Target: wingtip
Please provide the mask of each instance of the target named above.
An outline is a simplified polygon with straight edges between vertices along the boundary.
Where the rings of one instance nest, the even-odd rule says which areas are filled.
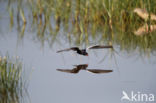
[[[57,69],[55,70],[60,71],[60,69]]]
[[[59,51],[55,52],[57,53],[61,52]]]

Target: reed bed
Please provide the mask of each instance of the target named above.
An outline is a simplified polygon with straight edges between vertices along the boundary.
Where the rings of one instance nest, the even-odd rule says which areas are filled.
[[[57,37],[61,38],[64,37],[73,45],[89,45],[92,43],[111,44],[115,45],[119,45],[121,50],[131,51],[135,51],[137,49],[144,54],[149,54],[155,51],[156,45],[155,39],[156,39],[155,31],[145,33],[145,35],[141,34],[139,35],[141,36],[135,35],[135,32],[141,27],[145,25],[154,25],[156,22],[150,19],[149,20],[145,20],[138,16],[134,11],[135,8],[140,8],[146,10],[150,14],[156,14],[156,0],[8,0],[8,6],[10,13],[10,23],[13,24],[13,18],[17,18],[16,21],[19,25],[19,29],[21,27],[20,37],[24,36],[25,27],[32,30],[32,31],[36,32],[36,37],[43,45],[46,40],[51,46],[57,39]],[[63,30],[63,32],[59,31]]]
[[[5,57],[0,57],[0,103],[21,103],[22,99],[24,94],[23,94],[25,90],[24,84],[25,82],[23,76],[23,68],[22,64],[19,60],[19,59],[16,58],[12,59],[8,56],[3,56]]]

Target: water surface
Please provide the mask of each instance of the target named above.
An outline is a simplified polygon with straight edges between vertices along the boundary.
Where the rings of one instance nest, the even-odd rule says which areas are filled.
[[[151,93],[156,94],[156,84],[154,81],[156,70],[156,60],[154,55],[155,51],[154,49],[150,55],[142,53],[139,49],[136,49],[128,51],[127,49],[121,51],[121,46],[117,43],[113,44],[115,52],[109,49],[95,50],[90,50],[88,57],[78,55],[70,50],[70,52],[56,53],[56,51],[61,49],[68,48],[72,46],[79,46],[82,48],[94,44],[105,44],[98,41],[100,36],[94,39],[92,37],[89,44],[82,43],[78,43],[70,42],[64,35],[67,33],[61,27],[55,40],[52,44],[47,40],[43,37],[40,38],[35,35],[39,34],[31,27],[30,23],[26,24],[26,28],[24,31],[24,36],[19,36],[20,32],[16,23],[14,24],[13,28],[10,28],[9,18],[9,14],[4,12],[4,14],[0,20],[0,51],[3,55],[7,53],[12,56],[19,56],[22,60],[24,65],[27,69],[31,69],[30,80],[28,90],[29,95],[31,103],[48,103],[52,102],[57,103],[78,103],[82,102],[89,103],[102,103],[106,102],[113,103],[121,103],[122,91],[126,91],[128,94],[132,91],[144,93]],[[87,69],[112,70],[113,72],[101,74],[98,74],[87,72],[84,70],[79,71],[79,73],[75,74],[61,72],[56,69],[72,69],[74,65],[78,65],[82,64],[88,64]],[[3,7],[4,6],[0,6],[1,12],[5,11]],[[50,24],[55,25],[53,19]],[[50,37],[47,32],[48,38],[52,38]],[[2,2],[0,5],[4,4]],[[20,26],[22,29],[22,24]]]

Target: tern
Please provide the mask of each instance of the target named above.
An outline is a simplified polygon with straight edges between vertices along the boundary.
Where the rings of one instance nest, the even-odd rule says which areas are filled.
[[[84,70],[89,72],[97,74],[108,73],[113,72],[113,70],[109,70],[97,69],[86,69],[88,68],[88,64],[81,64],[79,65],[74,65],[74,68],[72,69],[55,69],[58,71],[63,72],[76,74],[79,73],[80,70]]]
[[[106,46],[100,45],[94,45],[96,46],[91,46],[85,49],[79,49],[79,47],[73,47],[61,50],[57,51],[57,53],[63,52],[66,51],[70,51],[71,50],[76,51],[77,54],[85,56],[88,56],[87,50],[92,49],[101,49],[108,48],[112,48],[114,47],[110,45]]]

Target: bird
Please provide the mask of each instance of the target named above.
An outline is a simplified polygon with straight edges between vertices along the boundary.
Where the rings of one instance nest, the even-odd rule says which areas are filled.
[[[135,31],[134,32],[135,35],[139,36],[152,33],[152,32],[156,31],[156,25],[148,25],[146,24],[140,27]]]
[[[151,20],[156,20],[156,15],[152,13],[149,14],[147,11],[147,10],[139,8],[135,8],[133,12],[135,13],[143,19],[145,20],[149,19],[149,15],[150,17]]]
[[[113,46],[111,45],[106,46],[100,45],[94,45],[96,46],[91,46],[85,49],[79,49],[79,47],[73,47],[61,50],[57,51],[57,53],[64,52],[64,51],[68,51],[72,50],[77,52],[77,54],[85,56],[88,56],[87,50],[92,49],[98,49],[109,48],[113,48]]]
[[[80,70],[83,70],[88,71],[92,73],[99,74],[106,73],[113,72],[113,70],[109,70],[95,69],[87,69],[88,65],[89,64],[81,64],[77,65],[74,65],[74,68],[72,69],[55,69],[58,71],[63,72],[76,74],[79,73]]]
[[[85,70],[88,66],[88,64],[82,64],[78,65],[73,65],[76,67],[72,69],[56,69],[59,71],[63,72],[72,73],[76,74],[77,73],[81,70]]]

